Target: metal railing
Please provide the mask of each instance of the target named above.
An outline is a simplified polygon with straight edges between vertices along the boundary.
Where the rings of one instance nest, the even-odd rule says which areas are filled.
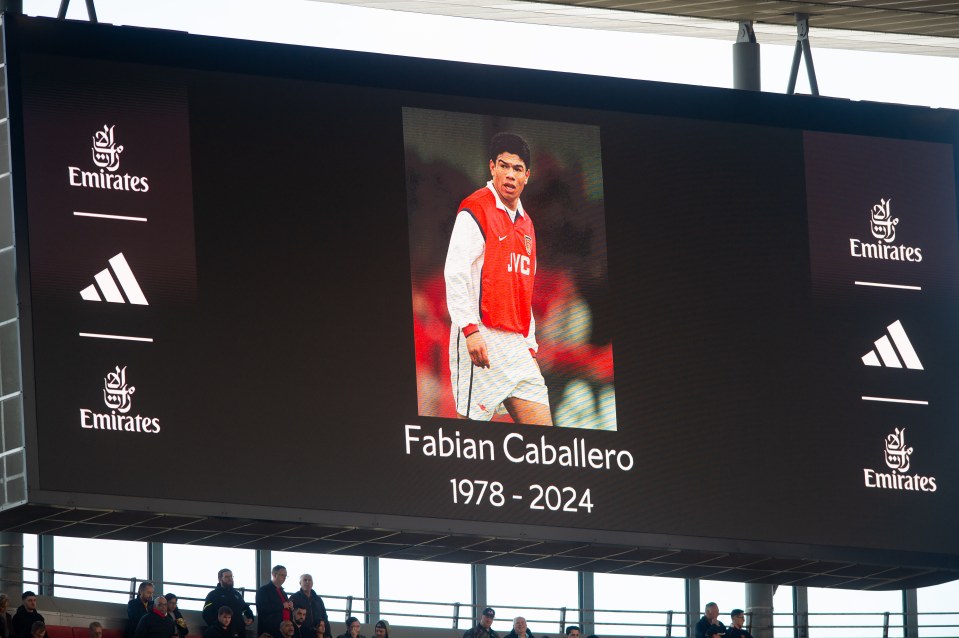
[[[526,614],[530,627],[540,627],[543,634],[561,633],[568,624],[578,624],[585,615],[593,616],[596,634],[611,635],[680,637],[687,635],[688,621],[695,622],[700,612],[689,614],[682,610],[604,609],[578,609],[492,603],[502,618],[511,618],[514,612]],[[803,614],[804,624],[796,624],[792,613],[774,612],[771,626],[754,626],[748,612],[746,627],[754,634],[770,631],[778,638],[885,638],[905,636],[906,626],[904,612],[810,612]],[[23,568],[24,580],[2,582],[25,587],[53,587],[57,597],[94,600],[115,597],[117,603],[123,603],[135,595],[138,586],[145,578]],[[471,627],[480,610],[471,603],[380,598],[379,603],[381,615],[388,616],[395,625],[443,627],[461,631]],[[951,612],[918,612],[919,636],[959,637],[959,611]],[[362,614],[370,607],[363,596],[321,594],[331,615],[342,613],[342,618]],[[163,580],[164,591],[178,589],[187,593],[177,594],[179,601],[202,602],[204,597],[190,595],[191,590],[208,591],[212,585]],[[244,599],[253,592],[248,588],[237,587]],[[96,593],[104,596],[73,596],[71,592]],[[104,587],[103,581],[117,585]],[[248,603],[255,609],[255,601]]]

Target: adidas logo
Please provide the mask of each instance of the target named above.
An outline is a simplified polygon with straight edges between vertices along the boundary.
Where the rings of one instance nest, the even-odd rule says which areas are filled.
[[[862,357],[863,363],[868,366],[902,368],[904,362],[906,369],[919,370],[924,369],[916,353],[899,320],[887,326],[888,333],[874,342],[876,348]]]
[[[105,268],[94,276],[95,282],[80,291],[81,297],[87,301],[106,301],[112,303],[128,303],[138,305],[149,305],[139,285],[122,253],[119,253],[107,261],[111,268]],[[126,301],[120,290],[126,295]]]

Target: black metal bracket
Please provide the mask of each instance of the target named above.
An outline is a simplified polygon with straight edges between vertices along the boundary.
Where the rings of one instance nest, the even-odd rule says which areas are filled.
[[[811,93],[816,96],[820,94],[815,72],[809,40],[809,15],[795,14],[797,29],[797,39],[794,51],[788,86],[786,93],[791,95],[795,93],[795,88],[801,59],[805,53],[805,64],[809,81]]]
[[[94,0],[85,0],[86,7],[89,21],[93,23],[98,23],[94,4]],[[57,18],[58,19],[62,20],[66,18],[66,14],[71,0],[61,0],[60,6],[58,11]]]

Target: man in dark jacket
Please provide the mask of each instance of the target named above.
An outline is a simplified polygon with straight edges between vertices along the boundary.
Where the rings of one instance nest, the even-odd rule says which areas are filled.
[[[139,623],[140,619],[150,612],[154,591],[154,585],[148,581],[143,581],[138,587],[137,595],[128,602],[127,607],[127,623],[124,635],[124,638],[133,638],[136,629]]]
[[[299,578],[300,589],[289,596],[294,605],[294,609],[299,606],[307,610],[306,626],[312,629],[316,628],[320,620],[328,620],[327,610],[322,599],[313,589],[313,577],[309,574],[304,574]]]
[[[257,610],[258,622],[257,635],[267,633],[275,638],[280,636],[280,624],[284,621],[291,621],[293,606],[282,586],[287,577],[287,569],[281,565],[275,565],[271,571],[272,579],[257,590],[255,602]]]
[[[134,638],[176,638],[178,633],[173,619],[167,615],[168,609],[166,599],[162,596],[158,596],[153,602],[152,609],[142,617],[140,619],[134,631]]]
[[[726,629],[726,638],[752,638],[752,636],[744,627],[745,617],[743,609],[733,609],[731,612],[731,626]]]
[[[246,627],[252,624],[254,617],[249,605],[245,602],[241,593],[234,588],[234,579],[231,569],[221,569],[218,573],[218,583],[215,589],[209,592],[205,599],[202,613],[204,622],[209,628],[218,624],[218,610],[224,606],[229,607],[232,612],[231,629],[235,631],[238,636],[245,637]]]
[[[217,622],[207,627],[202,638],[242,638],[241,634],[238,634],[235,624],[233,622],[233,610],[228,606],[224,605],[219,608],[217,614]]]
[[[535,638],[528,628],[526,619],[522,616],[514,618],[513,629],[505,638]]]
[[[719,612],[718,605],[714,602],[710,602],[705,607],[703,616],[697,623],[695,627],[695,638],[710,638],[714,636],[723,636],[726,631],[725,625],[718,620]]]
[[[463,638],[498,638],[498,634],[491,628],[492,623],[495,617],[495,611],[491,608],[487,607],[483,612],[475,626],[469,630],[465,632]]]
[[[37,610],[37,595],[31,591],[27,591],[22,594],[22,605],[18,607],[12,619],[13,638],[31,638],[31,629],[34,622],[44,622],[44,618]]]

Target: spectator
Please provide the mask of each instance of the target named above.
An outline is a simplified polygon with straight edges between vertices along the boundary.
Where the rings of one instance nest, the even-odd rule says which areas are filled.
[[[281,565],[275,565],[271,572],[271,581],[260,587],[257,591],[255,600],[258,618],[258,633],[269,633],[275,636],[280,636],[280,623],[284,621],[291,621],[293,605],[282,586],[287,577],[287,569]]]
[[[535,638],[528,628],[526,618],[519,616],[514,618],[512,631],[508,634],[507,634],[505,638]]]
[[[233,623],[233,609],[226,605],[222,605],[217,612],[217,622],[207,627],[203,634],[203,638],[242,638],[235,623]],[[242,630],[245,634],[245,627],[241,623]]]
[[[726,638],[752,638],[752,635],[746,630],[743,627],[745,620],[744,610],[740,609],[733,609],[731,612],[731,627],[727,628],[726,634]]]
[[[361,624],[357,618],[351,616],[346,621],[346,632],[339,637],[342,638],[366,638],[360,634]]]
[[[313,589],[313,577],[309,574],[304,574],[299,578],[300,589],[291,595],[290,599],[293,603],[295,607],[302,607],[307,610],[306,622],[306,626],[311,629],[315,629],[321,619],[328,620],[328,616],[323,600]]]
[[[154,585],[148,581],[142,581],[138,587],[137,595],[128,602],[127,609],[127,624],[124,636],[127,638],[133,638],[135,632],[141,619],[149,613],[154,593]]]
[[[581,638],[581,629],[577,626],[573,625],[566,628],[565,635],[569,638]]]
[[[486,607],[477,622],[476,626],[465,632],[463,638],[498,638],[497,634],[491,627],[493,621],[495,617],[495,612],[492,608]]]
[[[8,612],[9,602],[9,597],[5,594],[0,593],[0,638],[12,638],[13,631],[12,620],[12,615]]]
[[[374,638],[389,638],[389,625],[387,621],[382,619],[375,624],[374,629]]]
[[[280,634],[282,638],[294,638],[295,628],[293,622],[288,620],[284,620],[279,624]]]
[[[178,608],[178,600],[176,594],[168,593],[164,595],[167,603],[168,616],[173,620],[176,627],[179,638],[186,638],[189,632],[186,622]]]
[[[234,588],[234,581],[232,571],[228,569],[221,569],[218,573],[218,582],[216,587],[208,593],[205,599],[202,613],[204,622],[209,627],[218,624],[218,610],[225,605],[232,610],[232,628],[238,636],[245,636],[247,626],[252,624],[254,617],[249,605],[245,602],[241,593]]]
[[[168,617],[168,608],[166,599],[162,596],[157,596],[153,602],[152,609],[140,618],[134,631],[134,638],[174,638],[178,635],[176,626],[172,618]]]
[[[89,624],[88,629],[89,634],[89,638],[103,638],[103,627],[101,623],[94,621]]]
[[[45,623],[41,621],[37,621],[32,624],[30,633],[32,638],[45,638],[46,632],[46,628]]]
[[[314,630],[306,625],[307,611],[304,607],[295,607],[293,612],[294,638],[313,638],[308,634]]]
[[[316,630],[316,638],[332,638],[332,634],[328,620],[321,619],[317,625]]]
[[[37,610],[37,597],[35,593],[31,591],[27,591],[22,594],[22,604],[18,608],[11,621],[13,632],[15,638],[31,638],[33,624],[37,622],[44,622],[44,618]]]
[[[695,638],[708,638],[711,636],[723,636],[725,633],[725,626],[718,620],[719,612],[718,605],[714,602],[710,602],[705,606],[704,615],[697,623],[695,627]]]

